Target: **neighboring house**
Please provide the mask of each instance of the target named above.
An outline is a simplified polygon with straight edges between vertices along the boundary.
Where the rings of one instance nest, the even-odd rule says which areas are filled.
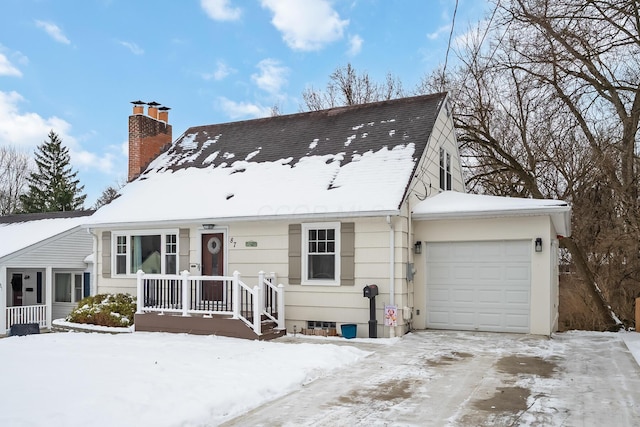
[[[65,317],[74,307],[77,301],[91,293],[90,266],[93,247],[93,239],[87,230],[79,227],[93,211],[18,214],[0,217],[0,318],[0,335],[6,333],[13,324],[38,323],[41,328],[50,328],[52,319]]]
[[[340,108],[231,123],[191,127],[173,143],[166,109],[160,113],[153,102],[145,115],[140,101],[134,104],[134,114],[129,117],[130,181],[121,191],[121,196],[95,213],[85,224],[96,238],[96,284],[99,292],[126,292],[139,295],[136,329],[234,334],[215,323],[224,316],[244,319],[244,325],[256,325],[270,313],[287,331],[316,330],[339,331],[343,324],[357,324],[357,336],[393,337],[414,328],[437,328],[549,334],[557,328],[557,238],[569,235],[570,209],[565,202],[499,198],[465,194],[457,143],[447,95],[443,93]],[[376,284],[378,294],[373,301],[363,295],[373,289]],[[375,320],[370,320],[370,302],[376,303]],[[260,290],[264,283],[284,285]],[[256,305],[266,309],[247,314]]]

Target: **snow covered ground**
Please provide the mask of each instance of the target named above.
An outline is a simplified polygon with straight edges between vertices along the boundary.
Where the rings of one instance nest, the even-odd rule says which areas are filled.
[[[640,400],[627,390],[638,386],[638,366],[627,361],[606,363],[613,354],[624,352],[623,338],[636,360],[640,361],[640,333],[568,333],[551,340],[523,335],[443,332],[409,334],[401,338],[372,340],[290,336],[270,343],[220,337],[159,333],[109,334],[87,333],[55,333],[0,339],[0,359],[3,368],[0,407],[0,426],[122,426],[214,426],[228,421],[230,425],[416,425],[411,420],[431,420],[434,425],[466,425],[465,420],[475,420],[481,403],[499,388],[515,386],[531,393],[526,411],[515,411],[519,425],[535,425],[537,420],[546,420],[548,425],[589,425],[590,411],[604,411],[604,419],[615,420],[640,414]],[[515,375],[503,372],[507,360],[525,364],[514,355],[551,363],[560,371],[552,377]],[[612,400],[604,403],[600,395],[587,396],[593,389],[606,389],[609,384],[618,391],[605,390]],[[623,379],[617,370],[623,366],[628,371]],[[492,422],[503,420],[490,413]],[[231,420],[247,412],[246,418]],[[603,375],[615,376],[604,380]]]

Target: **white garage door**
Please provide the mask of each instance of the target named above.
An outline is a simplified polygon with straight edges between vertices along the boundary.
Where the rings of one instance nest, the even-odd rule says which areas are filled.
[[[458,242],[426,243],[427,272],[427,328],[438,329],[468,330],[529,333],[529,323],[531,275],[531,241],[479,241],[477,242]]]

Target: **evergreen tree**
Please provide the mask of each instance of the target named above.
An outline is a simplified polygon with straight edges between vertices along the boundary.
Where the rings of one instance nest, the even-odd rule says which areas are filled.
[[[62,145],[62,141],[52,129],[48,135],[49,140],[38,146],[35,155],[36,171],[32,172],[27,180],[29,188],[27,194],[21,196],[22,210],[27,213],[65,211],[70,211],[82,209],[86,196],[82,192],[85,186],[79,186],[79,181],[76,177],[78,173],[72,171],[68,149]]]

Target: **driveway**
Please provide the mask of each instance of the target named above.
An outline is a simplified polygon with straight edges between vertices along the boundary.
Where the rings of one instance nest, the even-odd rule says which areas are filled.
[[[314,339],[313,342],[356,346],[372,352],[357,365],[353,365],[306,384],[302,389],[269,403],[223,425],[230,426],[511,426],[517,425],[574,426],[634,426],[640,419],[640,368],[619,335],[610,333],[557,333],[551,338],[526,335],[441,331],[419,331],[395,340],[347,340]],[[311,339],[298,336],[282,338],[278,341],[307,342]]]

